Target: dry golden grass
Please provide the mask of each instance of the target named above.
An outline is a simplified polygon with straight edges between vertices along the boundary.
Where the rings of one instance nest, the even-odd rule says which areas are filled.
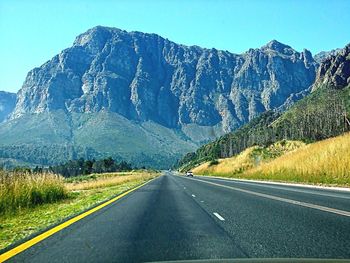
[[[288,181],[309,183],[335,185],[350,186],[350,133],[348,133],[337,137],[306,145],[301,142],[294,141],[278,142],[266,148],[258,147],[252,147],[247,149],[237,156],[225,159],[220,159],[218,165],[212,165],[208,162],[201,165],[192,170],[195,174],[256,179],[284,181]]]
[[[220,159],[218,160],[219,164],[215,165],[210,165],[210,162],[207,162],[200,165],[192,170],[194,174],[213,175],[232,175],[252,167],[255,163],[251,157],[252,152],[258,147],[254,146],[256,147],[251,147],[247,149],[238,155],[230,158]]]
[[[0,214],[11,212],[15,212],[20,209],[27,208],[46,203],[51,203],[67,197],[67,193],[62,177],[51,173],[37,174],[32,174],[21,172],[12,172],[0,171]]]
[[[144,172],[140,172],[134,173],[129,172],[127,173],[108,173],[96,175],[95,179],[78,182],[70,182],[65,184],[67,189],[71,191],[86,190],[114,186],[126,183],[137,180],[147,180],[151,179],[155,177],[155,173]]]
[[[257,167],[250,170],[245,173],[245,177],[264,179],[269,179],[289,181],[330,184],[343,185],[350,185],[350,133],[347,134],[311,144],[286,154],[267,163],[264,163]]]
[[[274,158],[286,153],[291,152],[295,150],[305,146],[306,144],[303,142],[299,141],[285,140],[281,140],[283,141],[279,141],[271,145],[266,148],[266,153],[270,155],[270,157]]]
[[[213,165],[209,162],[204,163],[193,169],[193,172],[196,174],[208,175],[227,176],[227,177],[236,176],[264,162],[266,162],[279,156],[305,146],[305,143],[298,141],[281,141],[273,144],[267,147],[255,146],[248,148],[239,154],[235,156],[228,158],[218,160],[218,164]]]

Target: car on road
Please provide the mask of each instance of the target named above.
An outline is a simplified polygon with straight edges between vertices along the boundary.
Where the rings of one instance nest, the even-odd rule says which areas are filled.
[[[186,171],[186,176],[191,177],[193,177],[193,172],[189,171],[187,173]]]

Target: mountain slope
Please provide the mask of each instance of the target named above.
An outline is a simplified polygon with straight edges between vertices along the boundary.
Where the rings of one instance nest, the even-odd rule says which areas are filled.
[[[8,116],[13,110],[15,106],[16,100],[16,94],[2,91],[0,91],[0,123],[5,120]]]
[[[238,176],[247,171],[263,163],[268,162],[285,154],[293,151],[306,145],[304,143],[297,141],[288,141],[284,140],[272,144],[266,147],[258,146],[253,146],[246,149],[239,154],[235,156],[228,158],[220,159],[215,162],[213,161],[204,163],[194,168],[193,171],[196,174],[216,176]]]
[[[0,128],[0,156],[37,164],[50,165],[64,162],[70,159],[84,158],[86,159],[112,157],[119,160],[125,160],[139,166],[153,166],[163,168],[174,162],[174,158],[178,158],[186,151],[192,151],[198,146],[173,130],[151,121],[140,123],[133,122],[118,114],[105,111],[94,113],[73,113],[69,115],[60,110],[38,114],[26,114],[19,118],[3,124]]]
[[[13,147],[24,144],[40,148],[51,140],[58,144],[64,143],[73,148],[74,156],[89,155],[85,152],[93,152],[91,156],[110,155],[133,160],[148,159],[147,164],[155,163],[157,167],[165,167],[180,155],[237,128],[267,110],[286,108],[309,92],[316,75],[317,64],[309,51],[297,52],[290,47],[274,40],[259,49],[252,49],[240,55],[214,49],[206,49],[195,46],[190,47],[174,43],[157,35],[138,32],[128,32],[118,29],[98,26],[78,36],[71,47],[64,50],[40,67],[29,72],[21,90],[17,93],[17,102],[9,121],[0,126],[0,135],[11,136],[13,140],[0,139],[0,145],[7,145],[10,140]],[[16,129],[18,125],[31,136],[18,137],[19,133]]]
[[[204,163],[193,169],[193,173],[203,175],[231,177],[249,179],[251,179],[297,182],[349,186],[350,184],[350,172],[348,168],[350,165],[350,134],[348,133],[339,136],[306,145],[300,142],[292,141],[284,141],[265,147],[254,146],[245,150],[237,156],[220,160],[216,164]],[[274,156],[276,149],[285,149]],[[272,154],[269,158],[264,158],[264,154]]]
[[[350,44],[334,56],[330,56],[320,65],[315,82],[312,88],[313,92],[301,100],[297,102],[289,109],[285,113],[273,112],[268,112],[253,120],[244,126],[234,132],[227,134],[216,140],[199,148],[195,153],[190,153],[184,156],[178,165],[184,169],[188,169],[201,163],[210,160],[229,157],[239,153],[245,149],[254,145],[258,145],[265,146],[282,139],[297,140],[302,140],[307,142],[320,140],[339,135],[350,130]]]

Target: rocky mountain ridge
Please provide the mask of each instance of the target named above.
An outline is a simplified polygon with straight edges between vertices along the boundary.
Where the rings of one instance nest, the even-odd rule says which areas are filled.
[[[16,101],[16,95],[17,94],[3,91],[0,91],[0,123],[4,121],[12,112],[15,107]]]
[[[8,120],[0,125],[0,158],[10,158],[32,163],[49,165],[64,161],[64,158],[102,158],[110,156],[117,159],[123,159],[134,164],[165,168],[186,152],[193,151],[199,146],[237,128],[267,110],[285,109],[310,92],[310,88],[314,81],[318,65],[308,50],[297,52],[289,46],[274,40],[260,48],[250,49],[242,54],[234,54],[227,51],[180,45],[154,34],[148,34],[98,26],[78,36],[71,47],[66,49],[41,66],[30,71],[22,87],[17,95],[17,103]]]
[[[314,55],[314,60],[320,64],[321,63],[329,57],[332,56],[336,55],[336,54],[342,50],[341,48],[335,48],[337,49],[333,49],[329,51],[322,51]]]
[[[349,44],[335,54],[330,56],[322,62],[318,69],[315,84],[313,85],[313,89],[317,89],[319,87],[325,86],[329,86],[340,89],[350,85],[350,44]]]
[[[40,67],[29,72],[21,90],[19,91],[17,104],[11,118],[16,118],[26,113],[38,113],[61,109],[67,112],[97,112],[103,109],[117,113],[131,120],[142,121],[150,120],[171,128],[179,128],[188,124],[195,124],[201,126],[221,126],[224,133],[236,128],[264,111],[280,107],[294,96],[310,87],[314,81],[317,64],[309,51],[297,52],[290,47],[274,40],[259,49],[251,49],[240,55],[214,49],[205,49],[195,46],[189,47],[177,44],[154,34],[146,34],[139,32],[128,32],[117,29],[98,26],[77,37],[72,47],[65,50]]]

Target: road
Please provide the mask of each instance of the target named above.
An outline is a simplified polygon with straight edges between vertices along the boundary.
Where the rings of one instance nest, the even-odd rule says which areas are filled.
[[[192,259],[281,257],[330,258],[350,258],[350,192],[346,192],[300,187],[246,182],[200,177],[188,178],[169,173],[165,174],[110,205],[79,221],[17,255],[8,261],[13,262],[136,262]]]

